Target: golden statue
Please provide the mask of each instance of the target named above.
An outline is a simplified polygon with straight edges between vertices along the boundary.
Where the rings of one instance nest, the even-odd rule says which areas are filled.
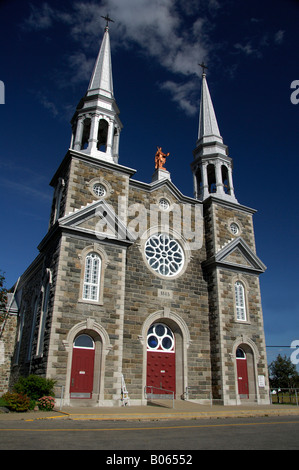
[[[165,169],[164,165],[166,161],[166,156],[167,158],[170,154],[171,153],[164,154],[161,147],[157,147],[158,150],[157,151],[155,157],[155,169],[162,169],[166,170],[166,167]]]

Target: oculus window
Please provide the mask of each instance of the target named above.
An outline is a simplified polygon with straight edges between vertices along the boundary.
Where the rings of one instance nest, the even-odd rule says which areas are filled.
[[[145,257],[150,268],[160,275],[167,277],[171,277],[180,273],[184,265],[184,253],[180,244],[168,234],[160,233],[149,237],[145,244]]]

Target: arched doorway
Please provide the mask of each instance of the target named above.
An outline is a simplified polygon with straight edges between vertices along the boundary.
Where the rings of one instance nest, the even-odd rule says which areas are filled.
[[[174,392],[174,397],[176,392],[176,366],[175,337],[173,332],[170,327],[163,323],[158,322],[151,325],[147,333],[147,392],[154,394],[166,394],[170,392]]]
[[[240,398],[249,398],[249,385],[248,376],[247,361],[247,357],[245,352],[242,348],[238,347],[236,351],[236,357],[237,375],[238,391]]]
[[[73,345],[72,362],[70,386],[70,398],[92,398],[94,375],[95,349],[95,344],[91,336],[85,334],[81,334],[75,338]]]

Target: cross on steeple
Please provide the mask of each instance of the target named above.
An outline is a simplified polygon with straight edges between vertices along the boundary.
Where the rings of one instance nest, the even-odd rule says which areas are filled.
[[[204,64],[204,62],[201,64],[197,64],[202,67],[203,71],[203,75],[205,75],[205,69],[209,68]]]
[[[109,26],[109,22],[113,22],[115,21],[111,19],[108,14],[105,16],[101,16],[102,18],[106,20],[106,28],[110,27]]]

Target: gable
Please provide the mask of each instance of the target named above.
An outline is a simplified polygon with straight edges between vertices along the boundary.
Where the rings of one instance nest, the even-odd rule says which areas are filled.
[[[156,192],[167,194],[174,201],[181,203],[197,204],[201,204],[199,200],[185,195],[173,184],[171,180],[166,178],[164,179],[158,180],[149,184],[132,179],[130,181],[130,187],[139,189],[144,191],[150,194],[154,194]]]
[[[59,226],[63,229],[88,235],[94,235],[100,240],[106,239],[115,240],[131,243],[134,241],[134,238],[120,218],[116,214],[112,206],[107,203],[103,200],[100,200],[92,203],[58,220]]]
[[[249,261],[239,248],[237,248],[234,250],[225,257],[224,257],[223,261],[230,264],[236,264],[242,266],[248,266],[250,267],[251,265]]]
[[[220,266],[229,269],[240,270],[244,272],[250,272],[254,274],[258,274],[262,273],[266,270],[266,266],[263,263],[258,257],[249,247],[244,240],[240,237],[239,237],[226,244],[223,248],[219,250],[217,254],[208,260],[204,263],[204,267]]]

